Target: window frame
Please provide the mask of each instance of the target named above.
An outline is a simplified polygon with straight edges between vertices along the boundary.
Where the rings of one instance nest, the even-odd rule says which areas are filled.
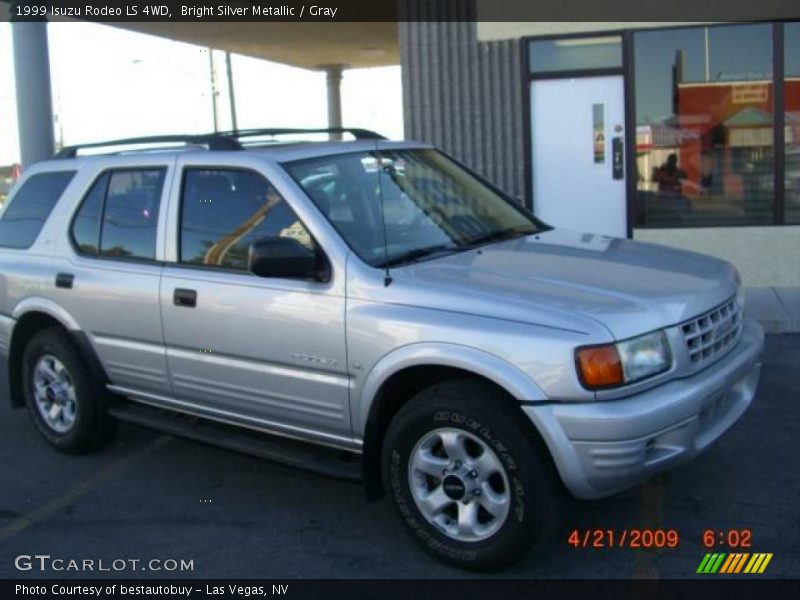
[[[36,172],[25,178],[14,192],[13,197],[4,205],[0,211],[0,221],[5,219],[7,212],[17,201],[19,194],[28,182],[40,175],[59,174],[71,174],[71,177],[55,200],[49,212],[42,222],[36,234],[28,245],[24,246],[11,246],[0,243],[0,247],[4,250],[11,250],[26,251],[33,247],[36,243],[47,223],[58,206],[68,189],[73,183],[78,172],[78,169],[64,169],[60,170],[44,170]]]
[[[164,261],[154,258],[111,256],[102,254],[100,246],[101,241],[109,186],[114,172],[147,171],[161,171],[163,176],[162,184],[160,192],[158,217],[156,221],[156,237],[154,255],[158,257],[158,235],[159,229],[158,224],[164,210],[164,193],[168,186],[169,165],[144,165],[140,166],[107,167],[97,173],[86,188],[71,216],[68,228],[68,239],[73,252],[81,258],[138,264],[163,265]],[[74,224],[90,193],[98,181],[107,174],[109,175],[102,198],[100,209],[97,246],[97,254],[83,252],[77,244],[73,234]]]
[[[534,204],[533,191],[532,134],[530,85],[534,80],[556,78],[597,76],[621,74],[623,78],[625,105],[625,135],[626,209],[628,238],[632,238],[634,229],[640,230],[757,228],[792,226],[797,227],[800,222],[790,222],[786,220],[785,173],[785,112],[784,108],[785,94],[785,24],[789,21],[771,20],[762,21],[720,22],[691,24],[668,27],[637,27],[605,29],[567,33],[525,36],[520,39],[520,60],[522,99],[525,205],[529,210]],[[711,220],[700,223],[660,224],[656,226],[636,223],[637,197],[636,180],[628,175],[634,171],[636,161],[635,144],[636,115],[635,110],[635,35],[640,32],[663,31],[677,31],[710,28],[730,27],[759,24],[771,25],[772,78],[771,83],[773,90],[773,154],[774,196],[771,208],[772,220],[764,223],[741,222],[737,223],[724,223]],[[622,35],[622,66],[618,69],[586,69],[532,74],[530,68],[530,43],[537,41],[559,39],[590,38],[614,35]]]
[[[261,277],[253,273],[248,269],[240,269],[219,265],[210,265],[186,262],[183,259],[182,254],[184,203],[184,193],[187,182],[187,172],[192,171],[230,171],[242,173],[254,174],[262,179],[277,192],[309,234],[320,257],[332,270],[332,264],[326,252],[311,230],[297,213],[295,209],[286,197],[266,175],[254,168],[214,164],[185,164],[180,167],[180,184],[177,191],[177,212],[175,238],[175,261],[167,263],[172,267],[208,272],[224,273],[250,277],[259,280],[296,281],[307,281],[313,283],[326,283],[302,279],[283,277]]]

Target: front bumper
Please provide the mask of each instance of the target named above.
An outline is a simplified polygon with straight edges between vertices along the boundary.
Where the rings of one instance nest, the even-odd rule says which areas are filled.
[[[690,459],[708,446],[737,421],[753,400],[759,379],[764,336],[761,327],[753,321],[745,321],[739,342],[728,354],[709,367],[690,377],[674,380],[629,398],[588,403],[533,404],[522,407],[545,439],[563,481],[572,494],[580,498],[595,498],[609,495],[633,485],[657,472]]]

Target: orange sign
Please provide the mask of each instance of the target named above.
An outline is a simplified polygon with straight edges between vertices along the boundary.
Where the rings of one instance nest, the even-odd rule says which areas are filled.
[[[732,102],[735,104],[740,104],[763,103],[768,101],[768,87],[765,85],[744,85],[742,86],[734,86],[732,90]]]

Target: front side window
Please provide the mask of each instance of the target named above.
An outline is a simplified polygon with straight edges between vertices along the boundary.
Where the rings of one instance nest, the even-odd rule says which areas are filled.
[[[29,248],[35,241],[50,213],[65,189],[75,175],[75,171],[41,173],[30,177],[17,192],[0,220],[0,246],[12,248]]]
[[[256,240],[267,237],[292,237],[309,249],[314,249],[314,242],[309,232],[291,208],[272,185],[260,174],[246,170],[192,168],[185,171],[183,181],[180,226],[180,261],[184,263],[247,271],[250,245]]]
[[[126,169],[104,172],[94,183],[84,198],[73,221],[70,233],[75,246],[81,254],[144,260],[154,260],[156,255],[156,240],[160,203],[165,175],[165,168],[145,168],[141,169]]]
[[[634,38],[636,139],[636,223],[641,227],[752,225],[773,223],[774,195],[774,104],[772,80],[772,26],[767,23],[637,32]]]
[[[546,227],[525,211],[438,151],[426,150],[380,151],[380,166],[376,153],[354,153],[293,161],[283,165],[357,254],[370,265],[395,264],[443,252],[456,252],[486,242],[535,233]]]

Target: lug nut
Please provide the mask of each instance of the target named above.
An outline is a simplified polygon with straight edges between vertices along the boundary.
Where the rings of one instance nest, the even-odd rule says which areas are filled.
[[[466,475],[471,479],[473,479],[477,478],[478,474],[477,470],[473,469]]]
[[[461,461],[455,461],[454,468],[456,469],[460,469],[462,465]]]
[[[472,493],[473,493],[474,496],[480,496],[481,494],[482,493],[480,488],[475,488],[477,489],[474,489]]]

